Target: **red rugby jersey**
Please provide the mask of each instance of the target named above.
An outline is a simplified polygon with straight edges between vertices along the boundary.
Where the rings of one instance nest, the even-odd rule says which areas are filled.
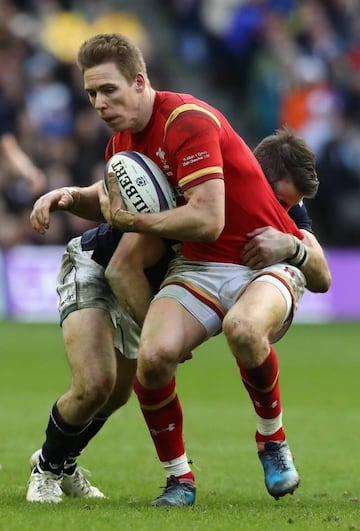
[[[191,260],[239,263],[242,249],[247,240],[246,234],[256,228],[267,226],[271,226],[283,232],[290,233],[302,239],[303,235],[278,201],[253,153],[220,112],[204,102],[190,95],[168,92],[157,92],[151,118],[144,130],[136,134],[126,131],[113,134],[107,146],[105,156],[107,161],[114,153],[125,150],[132,150],[140,152],[148,156],[164,171],[172,185],[179,190],[178,204],[182,205],[185,201],[181,193],[193,186],[212,178],[223,178],[225,185],[225,227],[219,238],[214,242],[183,242],[182,251],[185,257]]]

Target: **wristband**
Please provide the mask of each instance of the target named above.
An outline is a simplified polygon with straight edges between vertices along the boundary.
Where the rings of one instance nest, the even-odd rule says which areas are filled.
[[[306,261],[308,256],[308,252],[306,247],[304,243],[294,236],[292,236],[295,246],[295,250],[293,254],[285,260],[289,263],[289,264],[299,268],[304,265]]]
[[[294,253],[286,259],[289,261],[296,258],[299,252],[300,248],[300,243],[301,243],[299,239],[294,236],[291,236],[292,239],[294,243],[295,249]]]
[[[70,208],[72,208],[71,209],[77,205],[80,199],[80,193],[78,188],[76,187],[63,187],[63,190],[65,190],[72,196],[73,202],[73,203]]]

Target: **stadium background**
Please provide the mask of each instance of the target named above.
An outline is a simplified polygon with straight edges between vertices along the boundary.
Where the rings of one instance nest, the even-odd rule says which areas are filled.
[[[325,246],[334,278],[332,289],[325,295],[306,294],[297,317],[299,321],[278,345],[287,431],[302,479],[300,491],[275,503],[266,493],[253,442],[254,416],[222,334],[200,347],[191,363],[179,365],[177,383],[184,409],[188,454],[194,462],[198,486],[197,506],[191,511],[153,511],[149,504],[164,479],[134,396],[88,447],[80,463],[93,472],[93,482],[110,497],[100,501],[68,499],[54,508],[25,504],[29,457],[41,443],[52,403],[68,387],[70,377],[56,316],[55,276],[66,240],[87,228],[89,224],[65,214],[54,214],[50,233],[40,239],[29,226],[29,214],[34,198],[0,158],[0,329],[1,345],[0,428],[0,531],[81,530],[104,531],[117,529],[142,531],[175,530],[289,530],[359,529],[360,470],[358,389],[359,359],[360,183],[359,101],[360,89],[360,9],[359,0],[253,0],[149,0],[105,1],[0,0],[0,101],[11,110],[13,126],[21,144],[46,173],[49,189],[71,183],[86,184],[102,176],[104,146],[109,133],[88,106],[73,58],[78,44],[90,30],[121,30],[137,39],[147,58],[155,87],[191,92],[221,107],[251,146],[286,120],[295,125],[316,151],[321,184],[318,198],[309,204],[319,239]]]
[[[360,4],[355,0],[146,0],[73,1],[37,0],[24,1],[0,0],[0,104],[10,112],[12,128],[23,148],[47,175],[48,189],[73,184],[86,185],[102,177],[104,147],[110,133],[89,106],[75,62],[77,46],[90,34],[103,31],[119,31],[130,35],[141,47],[148,63],[150,76],[156,88],[188,92],[205,99],[221,109],[252,147],[263,137],[284,123],[292,125],[310,144],[316,155],[320,186],[318,197],[307,204],[314,221],[315,231],[326,250],[334,278],[332,289],[325,295],[305,295],[297,320],[305,322],[360,319],[360,291],[357,274],[360,269],[360,30]],[[0,317],[28,321],[56,321],[55,276],[66,240],[88,228],[90,224],[65,213],[53,214],[50,229],[45,237],[40,237],[30,227],[29,214],[35,198],[0,157]]]

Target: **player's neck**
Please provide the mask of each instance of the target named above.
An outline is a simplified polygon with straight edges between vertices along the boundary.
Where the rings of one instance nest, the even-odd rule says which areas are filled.
[[[142,116],[141,121],[141,126],[136,132],[138,133],[143,131],[146,127],[150,120],[153,113],[156,91],[150,86],[148,86],[144,94],[144,103]]]

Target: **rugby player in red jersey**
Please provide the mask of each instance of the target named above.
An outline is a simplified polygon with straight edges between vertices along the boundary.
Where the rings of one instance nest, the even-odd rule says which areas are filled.
[[[165,212],[150,214],[131,213],[122,209],[115,176],[110,177],[111,205],[110,223],[119,230],[137,233],[140,249],[147,245],[147,235],[182,240],[181,255],[173,261],[162,287],[151,303],[142,328],[135,391],[161,461],[167,473],[168,483],[162,495],[154,501],[154,505],[192,505],[195,499],[194,476],[189,466],[182,437],[182,413],[175,386],[175,369],[184,354],[191,351],[208,338],[222,330],[240,368],[243,381],[253,403],[257,417],[256,439],[259,456],[264,468],[266,485],[270,494],[277,498],[295,490],[300,481],[283,430],[277,356],[271,343],[282,336],[289,325],[305,287],[305,279],[298,267],[307,259],[302,235],[276,198],[254,155],[219,111],[190,95],[155,91],[150,85],[144,65],[135,50],[118,35],[100,35],[88,40],[79,48],[78,61],[84,77],[84,86],[91,103],[101,117],[115,132],[111,143],[112,153],[123,150],[137,150],[152,158],[163,170],[169,180],[181,193],[177,208]],[[292,263],[281,263],[255,271],[243,265],[240,258],[250,232],[265,225],[293,235]],[[312,183],[310,195],[317,190],[316,173]],[[128,239],[122,238],[125,258]],[[132,283],[127,282],[129,297]],[[134,255],[134,243],[130,247]]]

